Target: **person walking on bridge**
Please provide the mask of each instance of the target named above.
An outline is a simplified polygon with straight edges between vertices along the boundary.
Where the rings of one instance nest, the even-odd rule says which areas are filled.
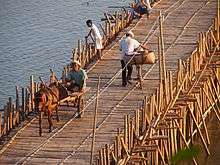
[[[127,32],[125,38],[124,38],[120,41],[119,48],[121,52],[122,50],[121,57],[121,66],[123,70],[122,73],[122,85],[125,87],[127,84],[127,82],[130,83],[132,73],[133,67],[132,69],[132,65],[129,65],[129,62],[132,56],[136,53],[135,51],[140,47],[145,48],[143,49],[148,49],[147,46],[144,45],[138,42],[137,40],[133,39],[134,35],[132,31],[128,31],[130,32]],[[137,67],[137,69],[140,69],[140,67]],[[126,64],[128,66],[125,68]],[[140,73],[140,71],[137,72]],[[127,72],[128,69],[128,74]]]
[[[102,45],[102,37],[99,30],[96,25],[92,23],[92,20],[87,20],[86,23],[89,28],[90,31],[89,32],[87,36],[85,37],[87,41],[87,39],[91,34],[92,36],[92,37],[94,40],[97,51],[98,60],[99,59],[101,60],[103,46]]]

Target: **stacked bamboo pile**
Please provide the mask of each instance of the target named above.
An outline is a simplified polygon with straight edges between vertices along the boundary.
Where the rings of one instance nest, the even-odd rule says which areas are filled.
[[[16,86],[15,102],[13,102],[11,97],[10,96],[7,103],[4,107],[4,117],[1,112],[0,115],[0,139],[3,140],[3,138],[7,137],[12,130],[19,126],[20,123],[28,119],[30,114],[34,114],[34,94],[38,89],[38,85],[35,81],[34,83],[34,79],[33,75],[31,76],[30,77],[30,85],[26,88],[18,88],[20,87]]]
[[[171,71],[167,71],[165,67],[165,58],[163,55],[163,49],[161,49],[160,67],[160,84],[155,93],[151,96],[143,101],[143,107],[135,111],[135,116],[125,115],[123,131],[119,130],[112,146],[107,145],[99,151],[95,164],[103,165],[116,164],[120,165],[125,164],[168,164],[171,157],[177,153],[180,149],[187,148],[194,144],[196,138],[200,138],[207,155],[211,155],[208,146],[210,142],[206,118],[212,114],[214,114],[220,122],[220,64],[220,53],[219,48],[220,36],[219,32],[220,28],[219,14],[214,23],[208,32],[200,34],[197,48],[187,60],[183,61],[179,58],[178,63],[178,70],[174,75]],[[196,159],[193,157],[193,163],[197,164]]]

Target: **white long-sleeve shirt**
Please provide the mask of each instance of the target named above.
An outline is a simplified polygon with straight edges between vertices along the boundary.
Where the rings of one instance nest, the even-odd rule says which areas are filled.
[[[140,45],[140,43],[136,40],[128,36],[128,37],[123,38],[120,42],[119,47],[122,52],[121,54],[121,58],[122,60],[124,56],[127,55],[133,55],[135,49],[137,49]]]

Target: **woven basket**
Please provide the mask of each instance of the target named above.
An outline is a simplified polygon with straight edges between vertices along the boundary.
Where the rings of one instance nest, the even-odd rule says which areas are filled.
[[[138,52],[138,54],[134,56],[134,57],[130,63],[132,65],[137,65],[150,64],[154,64],[156,60],[155,57],[155,55],[153,51],[142,51]]]

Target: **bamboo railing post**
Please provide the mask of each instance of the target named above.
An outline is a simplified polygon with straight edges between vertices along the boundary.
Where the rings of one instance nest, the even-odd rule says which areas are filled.
[[[3,131],[3,135],[7,135],[8,133],[8,114],[7,107],[5,104],[4,109],[4,118]]]
[[[128,123],[128,118],[127,120],[128,116],[126,115],[124,115],[124,141],[126,145],[128,142],[128,126],[127,128],[128,124],[127,121]]]
[[[21,118],[23,122],[25,118],[25,107],[26,109],[25,102],[25,90],[26,89],[22,88],[22,105]]]
[[[0,139],[2,136],[2,113],[0,113]]]
[[[30,111],[33,111],[34,109],[34,90],[35,92],[34,85],[34,78],[32,74],[30,77],[30,102],[31,100],[30,105],[31,103]]]
[[[220,26],[219,28],[220,25],[219,21],[220,23],[220,1],[218,0],[217,1],[217,39],[219,42],[220,38]]]
[[[103,158],[103,165],[106,165],[106,152],[105,148],[102,148]]]
[[[125,143],[127,146],[128,151],[130,151],[130,146],[131,148],[130,144],[130,140],[131,138],[130,134],[131,136],[131,125],[130,127],[131,123],[130,114],[127,114],[127,143]]]
[[[77,59],[81,62],[81,40],[78,40],[78,48],[77,55],[78,55]]]
[[[110,165],[110,153],[109,149],[110,151],[108,144],[105,145],[106,157],[106,165]]]
[[[97,90],[96,95],[95,110],[94,117],[93,128],[92,141],[91,150],[90,161],[90,165],[92,165],[93,159],[93,155],[95,143],[95,136],[96,130],[96,126],[98,111],[98,103],[99,95],[100,81],[100,76],[98,76]]]
[[[12,99],[13,98],[9,97],[8,107],[8,111],[9,117],[8,115],[9,119],[9,130],[8,128],[9,132],[12,128],[13,126],[13,120],[12,107]]]
[[[25,118],[29,113],[29,92],[27,87],[25,90]]]
[[[204,147],[206,151],[207,155],[210,155],[210,152],[207,145],[205,140],[203,136],[199,127],[198,122],[197,122],[192,110],[188,104],[187,105],[187,106],[191,115],[192,118],[194,122],[199,133],[201,139]]]
[[[103,153],[102,150],[103,149],[99,150],[99,155],[100,161],[100,165],[104,165],[103,157]]]
[[[17,113],[16,109],[15,108],[14,103],[12,106],[12,128],[14,129],[16,127]]]
[[[165,93],[165,103],[166,105],[168,104],[167,95],[168,97],[167,92],[166,84],[164,83],[168,82],[166,80],[166,74],[165,59],[165,49],[164,45],[163,30],[163,24],[164,18],[162,14],[161,13],[160,11],[160,18],[159,16],[160,26],[160,42],[161,52],[160,50],[161,54],[162,68],[163,72],[162,70],[163,74],[163,78]]]
[[[19,90],[17,85],[16,87],[16,110],[20,109],[19,108]]]
[[[136,112],[135,110],[135,133],[138,137],[139,136],[139,132],[140,128],[139,124],[140,118],[140,111],[139,108]]]

